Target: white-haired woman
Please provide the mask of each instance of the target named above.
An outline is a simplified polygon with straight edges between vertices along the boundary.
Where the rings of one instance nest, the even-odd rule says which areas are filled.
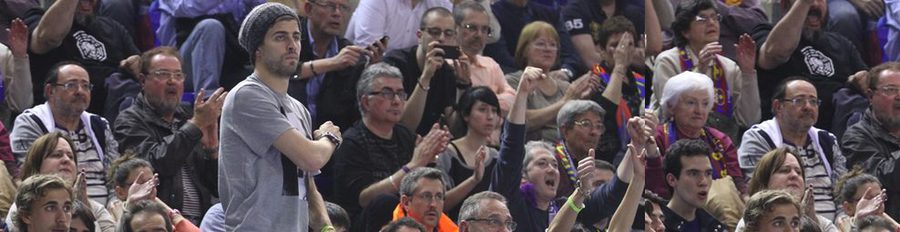
[[[703,74],[692,72],[684,72],[668,80],[663,91],[660,111],[665,123],[657,126],[656,142],[662,155],[657,160],[651,159],[648,164],[647,177],[647,185],[650,190],[665,198],[671,198],[671,193],[665,182],[661,161],[667,148],[676,141],[682,139],[699,139],[705,141],[710,147],[712,152],[709,157],[713,171],[713,179],[719,179],[728,176],[732,177],[737,188],[743,196],[747,191],[747,187],[743,173],[739,165],[735,147],[731,139],[721,131],[705,125],[715,102],[713,82],[710,78]]]

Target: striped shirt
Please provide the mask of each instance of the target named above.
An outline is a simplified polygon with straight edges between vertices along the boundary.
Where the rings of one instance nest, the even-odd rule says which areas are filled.
[[[803,163],[805,175],[805,184],[813,186],[813,191],[815,202],[815,209],[817,214],[833,221],[835,219],[838,209],[834,202],[834,195],[833,187],[835,182],[828,174],[825,164],[821,159],[821,156],[813,149],[814,145],[809,141],[805,147],[797,147],[788,143],[784,144],[791,152],[800,156]]]
[[[90,137],[83,126],[74,131],[68,131],[58,126],[56,130],[62,133],[71,139],[74,144],[73,151],[77,159],[77,167],[79,171],[84,170],[86,174],[87,186],[87,191],[89,198],[103,205],[106,205],[109,194],[106,182],[106,169]]]

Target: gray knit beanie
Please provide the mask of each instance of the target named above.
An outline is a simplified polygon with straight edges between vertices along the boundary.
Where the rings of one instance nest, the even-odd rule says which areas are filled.
[[[251,61],[255,62],[254,55],[257,48],[262,42],[268,29],[275,23],[275,20],[283,16],[291,16],[299,21],[297,14],[289,7],[280,3],[265,3],[255,7],[247,14],[241,26],[238,37],[240,45],[251,55]]]

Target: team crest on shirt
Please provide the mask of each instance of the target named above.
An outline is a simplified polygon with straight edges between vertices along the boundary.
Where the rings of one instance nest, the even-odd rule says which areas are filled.
[[[801,52],[803,56],[804,62],[807,66],[810,73],[813,76],[832,77],[835,73],[834,63],[831,58],[827,56],[823,53],[821,51],[817,50],[811,46],[807,46],[803,48],[802,47]]]
[[[89,34],[82,30],[78,30],[80,31],[75,32],[73,36],[76,41],[76,46],[81,54],[83,59],[87,60],[104,61],[107,59],[107,55],[105,45],[93,36]]]

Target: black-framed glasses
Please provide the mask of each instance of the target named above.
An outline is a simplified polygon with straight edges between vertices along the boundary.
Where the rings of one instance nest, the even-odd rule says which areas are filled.
[[[439,37],[442,33],[444,37],[452,37],[456,36],[457,32],[457,31],[452,29],[448,29],[442,30],[441,28],[435,27],[429,27],[425,28],[420,29],[433,37]]]
[[[895,96],[900,95],[900,87],[894,86],[882,86],[884,87],[875,88],[876,91],[880,92],[886,96],[892,97]]]
[[[386,89],[381,90],[383,91],[377,91],[368,93],[368,95],[370,95],[375,96],[375,95],[383,97],[385,99],[392,100],[396,97],[399,97],[400,100],[403,101],[407,100],[408,96],[408,94],[402,90],[396,92]]]
[[[338,10],[341,12],[345,13],[349,13],[350,11],[350,7],[342,4],[338,4],[329,2],[325,3],[322,3],[318,1],[309,1],[309,2],[324,8],[328,10],[330,12],[334,12]]]
[[[716,15],[711,15],[707,16],[697,15],[695,18],[695,22],[705,23],[710,22],[721,22],[722,16],[719,14],[714,14]]]
[[[416,195],[415,196],[427,202],[443,202],[445,199],[445,195],[441,194],[442,193],[434,194],[428,193],[425,193]]]
[[[803,106],[808,104],[811,105],[816,106],[820,106],[822,102],[823,101],[817,98],[794,98],[792,99],[781,99],[781,101],[788,102],[796,106]]]
[[[593,122],[588,119],[585,119],[581,120],[572,122],[577,126],[585,127],[588,128],[597,129],[601,131],[604,131],[605,129],[605,125],[604,127],[603,123],[598,122],[598,123]]]
[[[148,73],[148,77],[149,76],[153,77],[158,80],[167,81],[173,79],[176,81],[183,81],[185,78],[184,73],[180,71],[175,72],[166,70],[155,70],[157,71],[152,71]]]
[[[479,31],[486,34],[486,35],[491,36],[492,34],[492,30],[490,26],[482,25],[468,24],[463,25],[463,27],[468,31],[473,33]]]
[[[64,90],[69,91],[74,91],[79,89],[79,88],[83,89],[87,91],[91,91],[94,86],[93,84],[89,83],[68,82],[63,84],[55,83],[51,83],[50,85],[54,86],[63,87]]]
[[[464,221],[482,222],[486,222],[489,226],[496,228],[502,226],[514,232],[517,227],[517,223],[514,221],[510,220],[506,221],[502,221],[498,219],[494,218],[471,218]]]

